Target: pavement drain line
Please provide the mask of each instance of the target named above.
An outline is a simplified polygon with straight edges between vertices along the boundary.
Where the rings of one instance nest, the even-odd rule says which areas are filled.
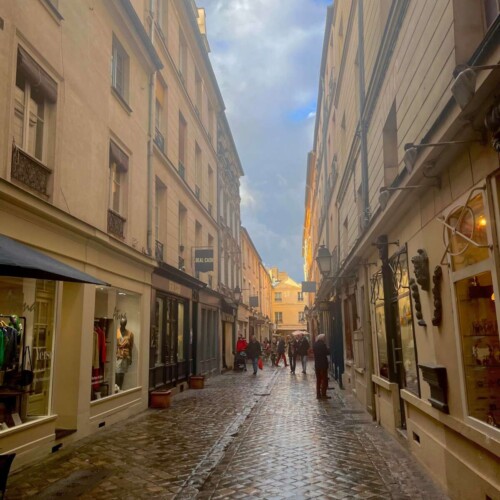
[[[259,399],[254,399],[246,405],[241,413],[234,418],[217,441],[215,443],[181,486],[181,491],[172,498],[183,498],[182,490],[189,489],[193,493],[193,487],[199,492],[203,485],[224,457],[227,449],[235,438],[239,435],[239,430],[252,411],[259,402]],[[263,393],[253,395],[269,395],[279,373],[275,370]]]

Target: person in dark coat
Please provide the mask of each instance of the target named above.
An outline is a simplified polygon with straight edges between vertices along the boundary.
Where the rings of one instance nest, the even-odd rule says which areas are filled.
[[[283,358],[286,368],[288,366],[285,353],[285,341],[283,337],[281,337],[278,342],[277,349],[277,355],[276,366],[279,366],[279,361],[280,363],[281,358]]]
[[[330,353],[325,341],[325,334],[319,334],[313,346],[314,357],[315,361],[316,383],[317,399],[330,399],[331,397],[326,394],[328,383],[328,356]]]
[[[246,352],[248,358],[252,360],[253,370],[253,375],[257,375],[258,365],[258,361],[260,356],[262,352],[261,346],[254,335],[252,335],[249,343],[247,347]]]
[[[297,353],[298,343],[297,339],[293,338],[294,337],[289,337],[288,340],[288,353],[290,368],[291,373],[295,375]]]
[[[301,336],[298,342],[297,354],[300,356],[302,365],[302,373],[306,375],[307,365],[307,359],[309,348],[310,347],[309,342],[306,336],[302,335]]]

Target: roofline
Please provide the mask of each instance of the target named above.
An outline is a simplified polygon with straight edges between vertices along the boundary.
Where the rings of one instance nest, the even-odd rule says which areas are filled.
[[[319,123],[320,109],[320,105],[322,101],[323,96],[321,90],[322,90],[321,85],[322,78],[326,64],[326,57],[328,49],[328,41],[333,24],[332,22],[333,18],[335,2],[333,4],[327,7],[327,16],[326,21],[324,38],[323,40],[322,55],[319,78],[318,91],[318,95],[316,113],[316,118],[314,134],[314,148],[316,144]]]
[[[156,70],[162,69],[164,67],[162,62],[146,31],[142,22],[138,16],[130,0],[119,0],[129,18],[152,60],[155,66]]]
[[[258,257],[260,262],[262,263],[262,259],[253,242],[248,232],[244,226],[241,226],[241,231],[245,233],[251,245]]]
[[[222,120],[225,127],[227,131],[227,134],[229,138],[234,151],[237,162],[237,166],[238,166],[240,177],[245,176],[245,175],[239,156],[234,140],[231,129],[228,122],[226,114],[224,110],[223,110],[219,113],[220,115]]]

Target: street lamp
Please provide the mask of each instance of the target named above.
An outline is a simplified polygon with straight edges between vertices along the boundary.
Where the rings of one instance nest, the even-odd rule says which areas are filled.
[[[331,255],[329,251],[325,246],[326,245],[321,245],[318,250],[318,252],[315,260],[323,277],[325,277],[329,275],[331,271]]]
[[[459,71],[451,86],[451,91],[455,100],[462,110],[466,107],[473,98],[476,92],[476,71],[500,69],[500,64],[492,64],[494,65],[470,66],[461,66],[457,69]]]
[[[235,302],[239,303],[241,300],[242,296],[242,292],[238,285],[236,287],[233,292],[234,297],[235,301]]]

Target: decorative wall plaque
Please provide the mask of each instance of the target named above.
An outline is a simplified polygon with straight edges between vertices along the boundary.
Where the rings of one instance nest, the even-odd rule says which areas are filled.
[[[432,324],[435,326],[440,326],[442,321],[442,311],[441,288],[442,274],[442,270],[440,266],[436,266],[434,270],[432,281],[433,281],[433,285],[432,291],[434,302],[434,312],[432,320]]]
[[[416,278],[417,282],[421,287],[423,291],[428,291],[430,286],[429,263],[428,257],[426,251],[423,249],[417,249],[417,255],[411,258],[411,260],[414,266],[414,271]]]

